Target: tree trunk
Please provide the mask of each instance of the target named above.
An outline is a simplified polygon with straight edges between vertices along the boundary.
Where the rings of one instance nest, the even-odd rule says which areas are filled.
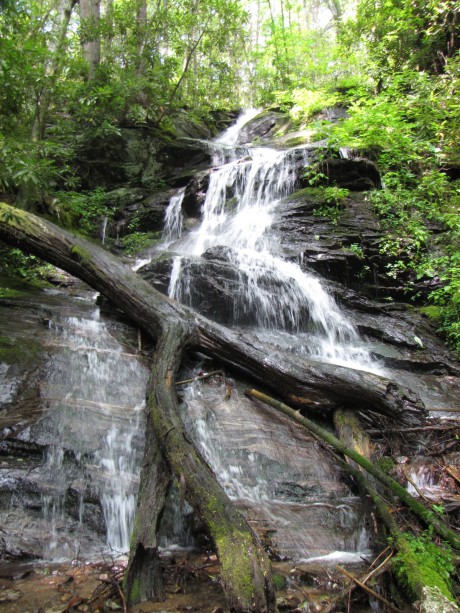
[[[66,46],[67,32],[72,12],[77,0],[66,0],[62,6],[62,13],[56,35],[56,42],[55,47],[51,52],[51,57],[49,65],[47,69],[48,82],[42,89],[40,93],[37,97],[35,114],[31,130],[31,139],[34,141],[42,140],[45,135],[47,118],[54,91],[55,84],[59,76],[63,62]]]
[[[94,80],[96,76],[96,70],[100,63],[101,55],[101,49],[100,36],[98,31],[100,20],[100,0],[80,0],[80,12],[81,24],[83,31],[82,44],[83,55],[88,64],[88,70],[87,77],[88,81]]]
[[[136,513],[131,540],[129,563],[123,586],[127,602],[131,605],[139,602],[164,600],[164,589],[157,546],[157,530],[160,516],[163,509],[166,492],[171,479],[171,473],[158,442],[150,413],[147,413],[146,438],[147,443],[145,447],[144,459],[138,496]]]
[[[174,472],[186,486],[186,498],[203,520],[215,544],[219,558],[223,585],[230,609],[237,611],[275,611],[275,599],[268,556],[242,516],[236,509],[216,480],[210,468],[196,449],[186,432],[178,410],[178,403],[174,385],[177,372],[190,335],[190,327],[177,320],[158,341],[152,372],[153,389],[148,398],[148,406],[158,438],[162,443],[168,462]]]
[[[387,379],[341,367],[309,361],[302,356],[289,356],[270,350],[255,337],[230,330],[209,320],[190,309],[162,295],[114,256],[100,248],[36,216],[0,202],[0,239],[41,257],[81,279],[103,294],[157,341],[157,346],[148,401],[148,406],[156,439],[161,442],[161,449],[174,473],[185,485],[187,498],[204,521],[219,553],[224,587],[229,603],[235,610],[272,611],[274,606],[268,559],[258,541],[220,487],[210,469],[185,433],[177,408],[178,403],[173,384],[184,350],[197,350],[217,360],[222,364],[262,384],[285,400],[299,407],[306,407],[321,413],[344,404],[355,407],[359,397],[361,414],[377,424],[386,415],[403,424],[420,425],[426,416],[423,406],[408,390],[402,389]],[[156,462],[161,460],[147,457],[138,504],[138,519],[135,526],[130,571],[127,578],[131,600],[149,596],[147,583],[151,580],[151,574],[145,571],[145,562],[154,569],[156,557],[156,538],[154,534],[166,486],[161,484],[155,495],[155,510],[150,510],[151,481],[159,472]],[[159,583],[156,587],[156,597],[162,597]]]

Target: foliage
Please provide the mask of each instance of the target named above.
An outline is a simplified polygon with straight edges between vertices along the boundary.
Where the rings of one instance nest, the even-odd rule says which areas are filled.
[[[357,43],[365,46],[367,56],[366,69],[385,87],[387,79],[391,81],[393,73],[403,70],[426,70],[437,73],[442,71],[447,59],[454,56],[459,47],[456,32],[456,0],[430,0],[426,2],[422,0],[359,0],[355,18],[348,21],[341,29],[342,40],[353,47]]]
[[[85,234],[92,235],[97,235],[104,218],[111,218],[115,212],[106,207],[106,200],[105,191],[101,188],[97,188],[91,192],[56,192],[51,211],[58,219],[64,227],[76,227]]]
[[[38,280],[44,280],[50,271],[55,269],[53,266],[44,262],[36,256],[24,254],[20,249],[0,246],[1,265],[0,270],[1,274],[10,277],[18,277],[29,282],[35,282]],[[11,278],[7,284],[11,286]]]
[[[121,238],[121,243],[124,250],[128,255],[136,255],[141,252],[154,245],[159,239],[162,233],[156,232],[144,233],[136,232]]]
[[[428,298],[433,304],[442,308],[442,315],[438,320],[440,330],[456,348],[460,351],[460,317],[459,276],[460,227],[458,212],[460,205],[460,181],[449,178],[449,167],[459,160],[459,101],[453,90],[459,85],[459,57],[446,58],[444,74],[435,75],[411,67],[386,75],[385,84],[378,93],[363,89],[357,90],[348,110],[348,118],[336,124],[323,123],[317,137],[327,137],[331,148],[347,147],[359,155],[371,157],[376,161],[382,173],[384,189],[370,193],[369,198],[380,219],[385,235],[380,244],[380,252],[386,261],[386,272],[388,277],[400,282],[411,296],[417,298],[420,283],[433,288]],[[377,61],[374,55],[369,62]]]
[[[345,203],[345,200],[348,196],[350,190],[333,186],[327,187],[321,186],[317,187],[307,188],[307,192],[312,196],[316,204],[314,212],[315,216],[327,217],[333,224],[337,223],[343,211]]]
[[[293,105],[290,111],[291,117],[298,123],[303,124],[315,114],[336,104],[338,100],[338,96],[336,93],[323,90],[313,90],[300,88],[294,90],[292,94],[292,101]]]

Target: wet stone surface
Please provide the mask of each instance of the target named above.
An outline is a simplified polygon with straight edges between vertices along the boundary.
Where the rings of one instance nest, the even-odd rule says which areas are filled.
[[[100,554],[106,550],[109,531],[118,529],[107,522],[110,506],[122,492],[133,511],[139,476],[143,437],[141,406],[144,398],[147,372],[136,356],[137,332],[116,319],[103,320],[95,303],[95,293],[80,285],[64,290],[50,290],[0,302],[2,377],[0,382],[3,401],[0,406],[0,524],[3,528],[0,538],[0,559],[57,558]],[[117,454],[127,453],[119,447],[127,442],[137,467],[129,469],[129,462],[125,458],[126,472],[114,474]],[[124,535],[113,537],[112,545],[121,545]]]

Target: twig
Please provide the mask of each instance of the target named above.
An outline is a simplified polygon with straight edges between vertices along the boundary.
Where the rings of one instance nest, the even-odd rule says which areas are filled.
[[[219,374],[223,374],[223,370],[217,370],[219,371],[215,371],[201,375],[185,380],[177,382],[176,381],[176,386],[181,385],[183,385],[191,383],[195,381],[206,379],[214,375]]]
[[[326,609],[323,610],[322,613],[333,613],[347,595],[351,593],[357,586],[356,584],[349,584],[330,602]],[[378,576],[384,572],[386,566],[394,554],[392,551],[388,557],[378,566],[361,579],[362,584],[366,583],[370,578]],[[382,551],[372,563],[371,566],[387,552],[391,549],[388,547]]]
[[[444,469],[456,482],[460,484],[460,474],[458,471],[458,469],[455,469],[447,465],[444,465]]]
[[[459,428],[459,425],[452,425],[448,426],[444,425],[433,425],[429,426],[424,426],[407,428],[391,429],[385,429],[385,431],[373,429],[370,430],[366,429],[366,432],[370,435],[374,435],[390,433],[415,433],[419,432],[442,431],[446,431]]]
[[[389,563],[394,554],[393,550],[385,559],[382,563],[371,571],[366,576],[362,581],[363,585],[365,583],[376,574],[380,574],[380,572],[384,570],[385,566]],[[380,555],[379,557],[386,551],[387,551],[391,548],[387,547]]]
[[[427,407],[427,410],[431,412],[460,412],[460,408],[458,407],[449,408],[445,407]]]
[[[393,611],[397,613],[404,613],[396,607],[386,599],[360,581],[353,575],[343,568],[339,566],[336,566],[337,570],[346,576],[350,579],[366,592],[371,595],[375,598],[383,603]]]
[[[126,601],[122,590],[118,582],[115,578],[111,577],[111,583],[115,586],[119,594],[122,603],[122,607],[123,613],[128,613],[128,611]]]

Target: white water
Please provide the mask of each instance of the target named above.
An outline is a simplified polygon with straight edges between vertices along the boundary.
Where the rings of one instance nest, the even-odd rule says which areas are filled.
[[[101,553],[103,549],[116,553],[127,552],[134,515],[141,463],[142,440],[134,441],[135,437],[142,437],[143,409],[147,373],[134,354],[129,353],[118,343],[105,323],[99,319],[99,313],[96,309],[86,317],[68,317],[50,323],[51,342],[53,351],[48,367],[48,377],[40,392],[47,408],[40,424],[44,435],[50,442],[41,477],[46,484],[43,500],[44,514],[51,527],[49,540],[44,545],[44,557],[50,559],[69,558]],[[100,543],[91,544],[88,550],[86,522],[95,511],[100,503],[106,530],[105,547]],[[71,497],[78,497],[78,517],[68,509],[76,507]]]
[[[232,272],[232,294],[233,324],[254,326],[258,337],[285,350],[304,353],[319,360],[365,369],[375,368],[353,325],[322,286],[318,278],[302,269],[298,263],[284,259],[276,237],[271,229],[277,204],[296,189],[297,168],[308,163],[307,150],[300,147],[281,152],[272,148],[237,145],[241,128],[256,111],[239,118],[237,123],[209,145],[213,153],[213,165],[199,225],[188,233],[183,231],[180,208],[184,192],[178,192],[172,199],[166,215],[163,248],[173,253],[168,295],[193,307],[196,269],[203,261],[199,257],[211,249],[211,260],[218,256]],[[184,387],[182,407],[186,427],[226,492],[252,521],[275,534],[276,548],[280,555],[298,560],[330,555],[356,560],[368,549],[368,535],[362,524],[360,507],[312,440],[307,440],[273,416],[257,415],[253,406],[234,392],[227,401],[225,385],[197,383]]]
[[[163,233],[163,240],[167,243],[169,243],[176,239],[181,237],[182,231],[183,217],[181,209],[182,202],[185,194],[185,188],[181,188],[178,193],[171,197],[169,205],[166,212]]]
[[[293,192],[296,186],[297,167],[308,163],[307,151],[304,147],[281,151],[266,147],[235,146],[241,127],[258,112],[250,111],[210,144],[213,154],[213,166],[199,227],[184,236],[181,231],[180,205],[184,193],[173,197],[166,213],[165,243],[177,253],[174,259],[169,289],[169,296],[193,307],[191,266],[195,266],[196,259],[209,249],[219,251],[238,276],[238,290],[233,297],[233,319],[237,326],[253,319],[257,328],[268,333],[267,340],[285,333],[295,333],[295,338],[290,334],[290,346],[317,359],[360,369],[378,371],[378,367],[373,363],[353,324],[341,312],[334,300],[325,290],[316,276],[303,270],[298,263],[284,259],[281,255],[277,239],[270,230],[273,222],[275,209],[281,199]]]

